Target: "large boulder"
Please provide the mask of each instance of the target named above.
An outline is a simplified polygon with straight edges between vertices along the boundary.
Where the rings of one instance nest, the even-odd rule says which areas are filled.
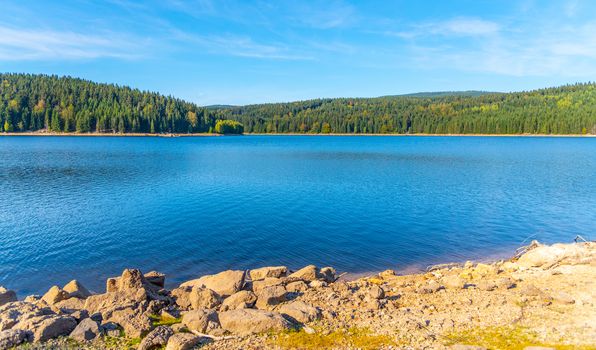
[[[170,337],[174,335],[174,331],[169,327],[161,325],[157,327],[153,330],[143,339],[139,345],[138,350],[148,350],[156,348],[161,348],[167,344]]]
[[[11,329],[9,330],[0,331],[0,350],[11,349],[23,343],[33,341],[33,335],[30,331],[26,330],[15,330]]]
[[[190,286],[183,286],[172,290],[170,294],[173,298],[178,306],[183,309],[189,309],[191,306],[190,295],[194,287]]]
[[[320,319],[321,315],[321,311],[319,309],[309,305],[301,301],[293,301],[293,302],[282,304],[276,311],[284,315],[286,315],[297,321],[301,323],[305,323],[314,321]]]
[[[577,264],[588,263],[596,258],[596,244],[592,243],[560,244],[560,243],[549,246],[536,243],[537,247],[530,250],[521,256],[517,262],[518,265],[526,268],[533,267],[540,267],[546,269],[556,265],[569,264]]]
[[[284,285],[286,281],[284,279],[272,277],[268,277],[261,280],[255,281],[252,282],[252,288],[253,292],[257,293],[261,290],[263,289],[271,286]]]
[[[201,309],[212,309],[220,305],[222,301],[221,297],[215,292],[211,289],[197,286],[195,286],[190,293],[189,298],[190,303],[192,309],[196,310]]]
[[[165,350],[190,350],[196,346],[201,341],[201,337],[188,333],[179,333],[172,335],[169,339]]]
[[[322,277],[318,268],[314,265],[309,265],[289,275],[290,278],[294,278],[306,281],[313,281],[318,279]]]
[[[63,287],[63,291],[67,292],[69,296],[69,297],[73,298],[85,299],[90,296],[92,295],[81,283],[76,280],[72,280],[67,284]]]
[[[276,278],[285,277],[287,273],[288,269],[286,266],[274,266],[272,267],[264,267],[256,269],[250,270],[249,274],[252,281],[255,281],[264,279],[267,277],[272,277]]]
[[[15,302],[11,302],[0,306],[0,331],[11,329],[15,325],[21,321],[27,319],[39,316],[55,314],[50,308],[41,308],[31,303],[22,301],[17,301]]]
[[[150,318],[141,309],[137,308],[135,309],[127,308],[125,309],[113,311],[109,318],[104,318],[104,320],[114,322],[121,326],[128,337],[135,338],[142,337],[148,333],[152,328],[152,323]]]
[[[309,287],[304,281],[294,281],[296,282],[291,282],[286,285],[286,290],[291,293],[298,293],[306,291]]]
[[[221,311],[233,310],[236,309],[249,308],[253,307],[258,297],[252,292],[243,290],[236,293],[230,296],[224,300],[220,308]]]
[[[7,290],[7,289],[1,286],[0,287],[0,306],[1,306],[7,303],[17,301],[17,297],[15,292],[11,290]]]
[[[201,310],[193,310],[185,313],[182,318],[182,322],[188,329],[192,331],[196,331],[200,333],[207,333],[211,331],[220,327],[218,316],[216,312],[212,310],[203,309]]]
[[[89,318],[85,318],[78,324],[74,330],[70,333],[70,337],[80,342],[90,341],[100,336],[101,330],[97,322]]]
[[[33,333],[33,341],[37,342],[41,342],[61,336],[69,335],[74,330],[77,325],[76,320],[70,316],[56,315],[44,315],[42,316],[37,316],[22,320],[15,324],[12,329],[28,330]]]
[[[235,293],[242,289],[244,284],[246,275],[245,271],[231,270],[227,270],[214,275],[207,275],[197,279],[185,282],[180,287],[190,286],[195,287],[195,286],[208,288],[214,291],[224,298]]]
[[[54,304],[53,308],[58,310],[62,313],[72,314],[73,313],[77,311],[82,310],[84,309],[85,301],[84,299],[74,298],[68,298],[70,299],[63,300]]]
[[[223,329],[232,333],[240,335],[245,335],[257,333],[263,333],[271,331],[281,331],[289,329],[291,325],[284,317],[279,314],[255,309],[237,309],[220,313],[218,318]]]
[[[68,293],[57,286],[53,286],[43,295],[42,300],[44,301],[49,305],[53,305],[59,302],[67,299],[70,297]]]
[[[258,291],[255,296],[257,296],[256,307],[263,310],[270,310],[277,305],[287,300],[287,292],[284,286],[280,285],[270,286]]]

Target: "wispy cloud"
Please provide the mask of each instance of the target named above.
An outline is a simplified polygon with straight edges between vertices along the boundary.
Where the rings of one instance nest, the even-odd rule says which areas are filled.
[[[177,30],[172,30],[172,33],[176,39],[186,44],[184,45],[199,46],[211,54],[244,57],[261,59],[284,60],[313,60],[314,57],[295,52],[291,47],[282,44],[260,43],[256,42],[251,38],[247,36],[239,36],[230,34],[226,35],[199,35]]]
[[[66,59],[91,59],[105,57],[130,59],[135,57],[138,53],[138,45],[131,44],[138,41],[123,38],[115,33],[94,34],[94,35],[81,33],[40,29],[22,29],[0,26],[0,60],[43,60]]]
[[[401,31],[392,31],[390,30],[382,32],[384,35],[394,36],[406,39],[410,39],[422,37],[435,36],[466,37],[464,36],[475,37],[493,35],[499,32],[501,27],[497,22],[474,18],[455,18],[446,21],[426,22],[414,24],[408,29]]]

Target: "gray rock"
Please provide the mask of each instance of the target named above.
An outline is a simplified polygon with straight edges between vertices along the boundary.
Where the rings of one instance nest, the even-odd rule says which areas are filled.
[[[265,279],[267,277],[280,278],[286,276],[288,270],[286,266],[275,266],[273,267],[264,267],[256,269],[250,270],[249,274],[251,279],[254,281]]]
[[[195,286],[192,290],[189,295],[189,299],[192,309],[196,310],[201,309],[210,309],[214,308],[218,306],[222,303],[222,299],[217,293],[210,289],[205,287]]]
[[[334,282],[336,279],[336,271],[334,268],[330,267],[322,267],[320,271],[320,276],[325,282],[330,283]]]
[[[186,286],[184,287],[180,287],[172,290],[171,293],[172,297],[174,298],[175,302],[180,308],[184,309],[188,309],[191,307],[190,294],[192,292],[193,288],[192,286]]]
[[[189,350],[193,348],[200,343],[201,337],[188,333],[179,333],[172,335],[169,339],[165,350]]]
[[[70,333],[70,337],[80,342],[90,341],[100,336],[101,330],[97,322],[89,318],[85,318],[78,324],[74,330]]]
[[[0,331],[0,350],[10,349],[19,345],[23,343],[32,341],[34,335],[30,331],[26,330],[15,330],[12,329]]]
[[[312,281],[316,280],[321,276],[319,272],[319,269],[314,265],[309,265],[289,275],[290,278],[295,278],[306,281]]]
[[[492,291],[496,289],[497,287],[496,283],[491,280],[486,279],[482,279],[476,283],[476,288],[483,291]]]
[[[382,287],[376,285],[372,285],[368,290],[368,296],[373,299],[381,299],[385,297],[385,293]]]
[[[522,350],[556,350],[556,349],[551,347],[533,346],[527,346]]]
[[[72,280],[67,284],[63,287],[63,290],[69,294],[69,297],[84,299],[92,295],[81,283],[76,280]]]
[[[271,310],[275,306],[287,300],[287,292],[284,286],[278,285],[274,286],[267,287],[263,289],[256,293],[257,299],[256,303],[256,307],[263,310]]]
[[[120,337],[121,333],[121,327],[117,324],[113,322],[107,322],[101,325],[101,329],[103,333],[104,334],[109,337]]]
[[[1,286],[0,287],[0,306],[1,306],[7,303],[17,301],[17,297],[15,292],[11,290],[7,290],[7,289]]]
[[[174,331],[169,327],[161,325],[157,327],[146,336],[141,342],[137,350],[148,350],[156,348],[165,346],[168,342],[169,338],[174,335]]]
[[[53,314],[55,313],[48,308],[41,308],[31,303],[20,301],[12,302],[0,306],[0,331],[10,329],[19,322],[26,319],[38,316]]]
[[[241,290],[244,284],[246,275],[245,271],[241,271],[227,270],[214,275],[207,275],[195,280],[188,281],[182,284],[181,287],[190,286],[196,286],[208,288],[214,291],[224,298]]]
[[[297,321],[301,323],[306,323],[311,322],[317,320],[321,318],[321,312],[319,309],[305,303],[301,301],[293,301],[293,302],[282,304],[276,311],[284,315],[286,315]]]
[[[304,281],[297,281],[289,283],[286,286],[286,290],[289,292],[293,293],[297,293],[306,291],[309,287]]]
[[[238,335],[245,335],[257,333],[263,333],[271,331],[282,331],[290,328],[290,324],[284,317],[277,313],[274,313],[261,310],[249,309],[238,309],[219,313],[219,320],[222,328],[225,330]]]
[[[232,310],[242,308],[249,308],[253,307],[258,297],[252,292],[243,290],[236,293],[225,299],[221,305],[220,310],[223,311]]]
[[[466,283],[464,279],[456,275],[447,275],[449,276],[444,276],[441,281],[445,288],[450,289],[463,289]]]
[[[53,305],[59,302],[67,299],[70,297],[68,293],[57,286],[53,286],[43,295],[42,300],[49,304],[49,305]]]
[[[19,321],[12,329],[28,330],[33,333],[33,341],[37,342],[41,342],[61,336],[69,335],[74,330],[77,325],[76,320],[70,316],[54,315],[45,315],[41,316],[36,316]]]
[[[257,293],[261,290],[267,287],[281,285],[283,285],[285,281],[283,279],[279,278],[272,277],[268,277],[262,280],[252,282],[252,291],[256,293]]]
[[[165,284],[165,279],[166,275],[162,273],[156,271],[147,272],[144,276],[147,282],[161,288],[164,288]]]
[[[452,346],[451,345],[450,349],[455,350],[488,350],[484,347],[472,345],[458,344],[456,344]]]
[[[204,310],[193,310],[185,313],[182,318],[182,322],[189,330],[196,331],[200,333],[207,333],[215,329],[220,328],[219,323],[218,316],[216,312],[212,310],[202,309]]]

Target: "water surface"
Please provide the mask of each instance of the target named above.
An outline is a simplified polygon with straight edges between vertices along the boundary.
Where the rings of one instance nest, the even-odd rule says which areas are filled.
[[[590,237],[596,224],[596,138],[454,137],[392,137],[244,136],[240,137],[148,138],[126,137],[0,137],[0,284],[16,290],[21,297],[31,293],[43,293],[52,284],[62,285],[75,277],[94,290],[103,291],[105,279],[128,267],[166,272],[170,286],[206,273],[281,264],[296,268],[312,263],[354,273],[415,266],[511,253],[516,247],[532,238],[548,242],[572,240],[578,233]]]

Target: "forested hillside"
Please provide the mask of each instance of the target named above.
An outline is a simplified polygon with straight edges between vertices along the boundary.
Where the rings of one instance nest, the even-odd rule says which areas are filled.
[[[264,104],[222,109],[218,111],[219,116],[243,122],[246,132],[267,133],[283,133],[287,132],[306,133],[406,133],[466,134],[475,133],[498,134],[574,134],[587,133],[596,134],[596,84],[578,84],[518,93],[488,93],[475,96],[440,94],[431,98],[425,94],[418,96],[391,96],[375,98],[353,98],[321,99],[289,103]]]
[[[40,131],[122,133],[203,133],[207,132],[292,133],[454,133],[519,134],[523,133],[558,134],[596,134],[596,83],[578,84],[525,92],[501,94],[476,92],[464,94],[432,93],[404,96],[390,96],[375,98],[341,98],[243,106],[239,107],[206,108],[171,97],[110,84],[100,84],[75,78],[24,74],[0,74],[0,130],[9,132]],[[236,120],[242,124],[223,120]]]

